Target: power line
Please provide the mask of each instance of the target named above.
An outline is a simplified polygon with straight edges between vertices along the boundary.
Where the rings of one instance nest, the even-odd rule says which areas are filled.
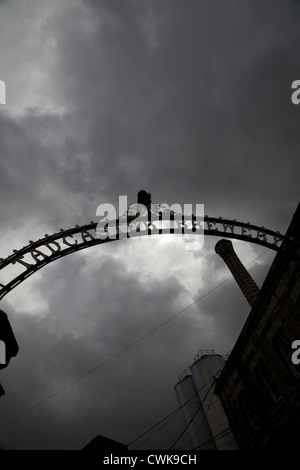
[[[155,436],[160,431],[179,413],[180,409],[179,407],[175,412],[173,412],[171,417],[168,418],[170,419],[164,418],[164,420],[163,421],[167,419],[167,420],[165,423],[146,439],[142,442],[136,447],[131,450],[136,450],[139,448]],[[159,426],[157,425],[153,426],[155,427]],[[149,432],[151,431],[147,431],[146,434]]]
[[[214,377],[213,377],[205,383],[201,388],[196,390],[196,391],[188,400],[178,407],[165,417],[142,434],[136,438],[128,444],[127,445],[128,447],[143,437],[169,418],[171,418],[164,424],[166,424],[187,404],[192,401],[192,399],[196,396],[198,396],[198,393],[204,388],[213,380],[214,380]],[[152,435],[151,436],[151,437],[142,442],[139,446],[133,449],[134,450],[141,446],[157,433],[164,425]]]
[[[180,410],[183,407],[189,402],[197,395],[198,395],[199,391],[207,385],[211,381],[209,381],[199,390],[197,390],[195,394],[181,406],[174,410],[168,415],[154,425],[133,441],[128,444],[128,446],[132,445],[135,442],[150,432],[166,420],[168,419],[168,421],[149,437],[135,448],[133,450],[139,449],[138,448],[149,440],[161,430]],[[248,266],[254,262],[265,254],[270,250],[268,249],[258,256],[255,259],[250,262],[245,265]],[[232,276],[228,278],[220,284],[213,289],[214,290],[219,287],[230,279],[232,279]],[[196,300],[192,305],[198,301],[206,295],[208,295],[208,293]],[[202,426],[204,419],[197,431],[198,432]],[[190,439],[184,446],[188,444],[188,443],[192,441]],[[202,406],[204,406],[204,403],[202,403]],[[185,431],[184,429],[183,434]]]
[[[209,381],[188,400],[181,406],[174,410],[168,415],[149,429],[133,441],[127,445],[131,445],[138,440],[150,432],[166,420],[168,419],[168,421],[149,437],[135,448],[132,450],[135,450],[152,438],[156,434],[179,412],[182,407],[183,407],[194,398],[194,396],[198,395],[199,391],[207,385],[211,381]],[[264,252],[246,265],[247,267],[270,250],[265,250]],[[202,403],[195,413],[195,416],[200,409],[204,405],[204,399]],[[204,418],[196,432],[195,435],[201,428],[205,418]],[[189,424],[185,428],[181,435],[179,436],[178,440],[184,433],[188,427],[190,423]],[[216,287],[217,288],[225,282],[230,279],[232,279],[232,276]],[[190,440],[180,448],[184,447],[192,441]],[[177,443],[175,442],[170,449]],[[200,446],[205,445],[205,443],[200,445]],[[221,431],[223,432],[218,434],[221,434],[225,431]],[[196,301],[201,300],[200,298]],[[194,419],[193,417],[190,422]],[[213,436],[210,440],[214,438]],[[214,436],[217,437],[218,435]],[[205,397],[206,398],[207,394]]]
[[[112,360],[119,356],[134,346],[142,341],[153,333],[157,331],[161,328],[166,325],[197,303],[202,300],[223,285],[228,281],[233,278],[232,274],[231,276],[227,278],[216,286],[184,308],[159,325],[148,332],[118,352],[111,356],[88,371],[75,379],[55,392],[49,395],[29,408],[25,410],[7,422],[0,426],[0,430],[11,424],[19,419],[56,396],[77,383],[84,378],[102,367]],[[246,265],[247,267],[261,257],[270,250],[268,249],[258,256],[253,260]]]
[[[215,440],[215,439],[225,435],[230,433],[231,431],[231,427],[229,426],[222,431],[214,435],[209,439],[196,447],[194,450],[198,450],[199,449],[210,442]]]
[[[163,428],[185,405],[192,401],[195,396],[212,381],[213,381],[203,399],[201,403],[192,417],[179,436],[172,445],[169,449],[170,451],[173,448],[186,431],[191,423],[193,421],[197,414],[204,405],[205,398],[206,398],[214,384],[215,384],[216,376],[214,376],[208,381],[194,394],[182,405],[174,410],[169,414],[129,444],[127,444],[128,447],[141,438],[150,432],[163,422],[166,421],[159,429],[148,438],[132,450],[136,450],[142,445],[149,440]],[[198,445],[196,448],[197,449],[218,438],[222,436],[231,432],[231,428],[229,427],[224,430],[213,436],[206,441]],[[195,437],[201,428],[204,421],[205,421],[205,416],[195,434],[194,435]],[[179,448],[181,449],[191,442],[191,439]]]
[[[203,404],[205,400],[211,389],[215,383],[215,377],[213,377],[213,379],[212,383],[206,393],[200,405],[194,414],[181,433],[169,449],[170,450],[174,449],[173,448],[182,436],[186,431],[192,422],[195,418],[197,414],[203,406]]]
[[[94,372],[129,349],[145,339],[147,337],[167,324],[184,312],[189,308],[213,292],[219,287],[232,278],[229,277],[218,285],[186,307],[181,310],[164,322],[151,330],[147,333],[139,338],[135,341],[96,366],[80,376],[75,379],[71,382],[45,398],[31,407],[27,409],[1,426],[0,425],[0,430],[22,417],[43,404],[57,395],[61,393],[75,384],[90,374]]]
[[[180,411],[180,407],[178,407],[166,416],[159,421],[159,422],[152,426],[146,431],[129,443],[127,445],[128,447],[143,437],[150,432],[169,418],[173,417]],[[132,450],[134,450],[141,446],[145,441],[144,442],[134,449]],[[148,438],[147,440],[149,440]]]
[[[206,415],[204,415],[199,427],[197,429],[188,441],[181,445],[182,446],[176,449],[177,450],[181,450],[186,448],[192,441],[197,435],[202,427],[202,426],[206,419]]]

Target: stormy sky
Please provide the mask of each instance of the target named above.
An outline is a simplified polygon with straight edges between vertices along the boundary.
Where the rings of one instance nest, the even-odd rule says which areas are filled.
[[[1,258],[45,235],[96,220],[97,206],[102,203],[118,204],[119,195],[126,195],[132,205],[139,189],[150,191],[153,202],[204,204],[206,215],[249,222],[285,233],[299,201],[299,179],[300,107],[291,102],[293,80],[300,80],[300,2],[293,0],[226,0],[43,0],[1,0],[0,5],[0,79],[6,83],[6,104],[0,104]],[[183,239],[164,235],[157,240],[123,240],[88,249],[55,261],[30,277],[1,301],[1,307],[8,315],[20,347],[19,353],[1,373],[0,380],[7,394],[0,398],[0,447],[11,449],[80,449],[98,434],[129,444],[175,410],[178,406],[173,388],[181,372],[189,366],[200,349],[213,349],[224,356],[231,350],[251,309],[221,259],[213,252],[217,237],[206,237],[201,251],[187,251]],[[276,253],[264,247],[234,240],[235,250],[260,287]],[[179,413],[130,446],[148,449],[169,449],[185,427]],[[184,446],[184,439],[176,447]]]

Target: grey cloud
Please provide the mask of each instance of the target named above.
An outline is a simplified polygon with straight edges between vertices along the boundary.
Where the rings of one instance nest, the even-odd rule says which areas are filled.
[[[0,115],[1,221],[2,257],[11,254],[2,252],[55,231],[94,220],[97,206],[104,202],[117,204],[119,195],[127,195],[129,204],[135,202],[137,190],[150,190],[154,202],[204,203],[207,215],[233,218],[285,232],[298,202],[298,135],[299,109],[291,103],[290,83],[298,78],[299,5],[295,2],[220,2],[178,1],[87,1],[49,8],[49,17],[22,11],[39,40],[29,31],[22,49],[23,26],[19,31],[20,49],[17,54],[12,46],[1,53],[15,56],[4,78],[17,75],[31,97],[35,95],[26,74],[29,69],[36,81],[36,100],[18,116],[9,108]],[[14,448],[78,448],[99,433],[124,442],[131,441],[177,406],[173,389],[180,372],[190,364],[199,349],[213,348],[224,355],[232,347],[249,311],[248,305],[232,279],[201,300],[197,301],[230,274],[214,250],[215,238],[207,237],[202,252],[183,258],[191,273],[171,267],[160,273],[168,254],[153,243],[153,248],[137,248],[136,253],[154,260],[157,266],[147,273],[132,267],[132,247],[124,243],[95,250],[91,259],[80,252],[55,262],[20,287],[24,300],[18,304],[14,291],[3,302],[3,310],[8,309],[20,342],[20,353],[0,376],[7,395],[1,398],[3,424],[48,397],[55,395],[1,430],[1,445]],[[179,435],[182,425],[179,419],[173,430],[159,433],[145,445],[163,448]],[[260,286],[274,256],[269,252],[248,268]],[[17,22],[20,1],[1,4],[3,14]],[[239,245],[241,260],[251,260],[265,252],[263,247],[244,248]],[[39,304],[32,291],[45,300],[38,318],[24,311],[31,297],[35,314]],[[41,90],[48,94],[53,110],[43,109],[38,98]],[[160,328],[155,329],[193,302],[187,310]],[[86,373],[88,374],[60,393],[55,393]],[[0,43],[10,45],[7,29]],[[57,103],[64,109],[60,114],[54,111]],[[190,288],[199,277],[199,288]],[[135,345],[117,354],[144,336]],[[87,373],[108,359],[106,364]]]

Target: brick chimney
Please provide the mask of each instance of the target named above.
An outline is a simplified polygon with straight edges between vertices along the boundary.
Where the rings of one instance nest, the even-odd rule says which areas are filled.
[[[221,239],[223,240],[219,240],[215,246],[215,251],[224,261],[233,275],[235,279],[247,300],[252,308],[258,296],[260,291],[258,287],[255,282],[246,269],[238,257],[235,252],[231,240]]]

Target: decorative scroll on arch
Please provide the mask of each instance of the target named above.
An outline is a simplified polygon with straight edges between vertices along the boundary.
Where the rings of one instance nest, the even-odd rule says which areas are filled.
[[[17,275],[6,284],[0,284],[0,300],[30,276],[48,264],[69,254],[91,247],[118,240],[119,218],[114,221],[117,230],[116,238],[111,238],[99,239],[96,233],[97,223],[93,221],[86,225],[81,226],[77,225],[73,228],[66,230],[62,229],[58,232],[51,235],[46,234],[44,237],[36,241],[29,241],[28,245],[18,250],[13,250],[13,254],[4,259],[0,258],[0,271],[8,267],[18,266],[23,268],[23,272]],[[260,227],[247,223],[227,219],[211,217],[205,215],[203,220],[204,226],[204,235],[223,237],[245,241],[261,245],[276,251],[283,251],[289,256],[300,258],[300,243],[285,236],[278,232],[275,232],[264,227]],[[139,236],[151,234],[152,227],[149,221],[148,226],[144,232],[140,232]],[[168,228],[160,228],[158,234],[172,233],[172,229]],[[196,217],[191,214],[189,222],[193,227],[196,222]],[[129,216],[127,222],[129,224],[136,218]],[[182,234],[184,234],[184,223],[182,226]],[[184,221],[187,222],[186,216]]]

